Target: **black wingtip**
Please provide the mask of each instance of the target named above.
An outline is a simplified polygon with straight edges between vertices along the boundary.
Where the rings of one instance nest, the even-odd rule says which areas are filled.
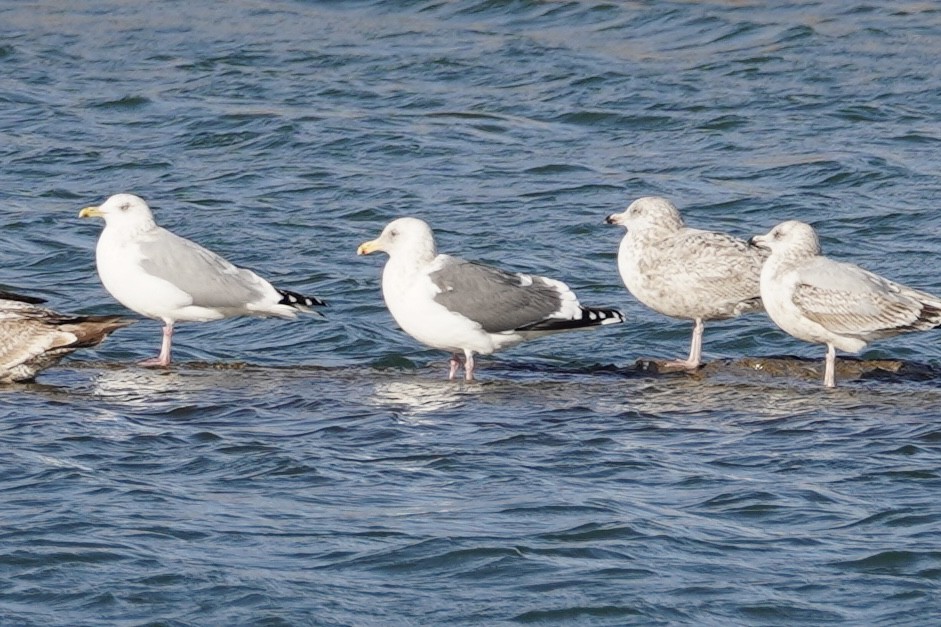
[[[0,299],[17,301],[29,304],[38,304],[47,303],[46,299],[38,297],[24,295],[3,290],[0,290]]]
[[[320,307],[327,306],[326,302],[315,297],[305,296],[301,294],[284,290],[277,290],[282,297],[278,304],[285,305],[301,309],[318,306]]]
[[[582,307],[582,321],[587,323],[589,326],[622,323],[626,320],[624,316],[619,310],[614,309],[600,308]]]
[[[578,329],[625,322],[625,317],[621,312],[615,309],[585,307],[580,308],[580,317],[571,319],[556,319],[552,318],[518,329],[532,331],[558,331]]]

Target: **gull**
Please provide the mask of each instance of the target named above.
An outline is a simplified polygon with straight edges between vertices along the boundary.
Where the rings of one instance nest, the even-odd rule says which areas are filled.
[[[61,314],[39,305],[44,299],[0,291],[0,383],[31,381],[42,370],[53,365],[65,356],[80,348],[97,346],[113,331],[129,325],[134,321],[117,316],[77,316]]]
[[[203,322],[238,316],[294,318],[300,311],[309,312],[311,307],[326,304],[319,299],[276,288],[252,271],[237,267],[219,255],[157,225],[150,209],[144,200],[131,194],[122,193],[110,197],[102,205],[87,207],[80,211],[79,217],[102,217],[106,223],[96,247],[96,263],[99,276],[105,288],[122,305],[144,316],[164,321],[163,337],[159,357],[144,361],[140,365],[167,367],[171,361],[171,347],[174,324],[178,321]]]
[[[761,293],[767,313],[782,330],[801,340],[827,345],[824,381],[826,387],[835,387],[836,349],[856,353],[872,341],[908,332],[932,329],[941,325],[941,298],[898,284],[853,264],[832,260],[822,255],[818,237],[813,227],[803,222],[787,221],[776,226],[766,235],[753,237],[749,242],[771,252],[761,271]]]
[[[690,352],[687,360],[673,360],[664,365],[691,370],[700,367],[704,321],[726,319],[762,309],[759,282],[763,254],[743,240],[725,234],[686,227],[677,209],[669,200],[659,197],[643,197],[634,201],[624,212],[608,216],[605,223],[624,226],[627,231],[620,244],[618,254],[618,268],[623,282],[632,295],[644,305],[664,315],[694,321]]]
[[[400,327],[419,342],[451,353],[449,379],[453,380],[462,364],[467,382],[474,380],[475,354],[489,354],[530,339],[564,331],[624,322],[622,314],[616,310],[584,307],[566,284],[550,278],[520,273],[516,273],[438,253],[431,228],[425,221],[405,216],[389,223],[378,238],[360,245],[356,252],[362,256],[379,250],[390,255],[382,273],[382,291],[387,307]]]

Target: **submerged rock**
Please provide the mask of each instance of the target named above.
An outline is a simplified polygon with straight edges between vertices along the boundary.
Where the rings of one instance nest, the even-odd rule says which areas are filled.
[[[695,377],[702,377],[720,374],[750,374],[755,372],[772,377],[786,377],[823,380],[824,360],[790,356],[770,356],[768,357],[749,357],[738,359],[721,359],[706,363],[693,371],[687,371],[664,360],[639,359],[635,364],[635,370],[656,375],[682,373]],[[850,357],[839,357],[836,362],[836,378],[844,380],[879,378],[887,378],[909,380],[924,380],[941,379],[941,370],[931,365],[888,359],[869,360]]]

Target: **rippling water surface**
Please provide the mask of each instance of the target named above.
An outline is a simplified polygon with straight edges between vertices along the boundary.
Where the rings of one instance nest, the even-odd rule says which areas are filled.
[[[941,377],[883,376],[844,381],[838,390],[821,390],[818,377],[733,371],[697,377],[636,373],[637,358],[683,356],[691,326],[644,309],[623,290],[614,264],[620,232],[601,221],[640,195],[668,195],[693,225],[750,236],[792,217],[815,224],[829,253],[929,291],[940,292],[941,10],[934,2],[504,2],[479,0],[339,3],[237,0],[216,3],[36,2],[0,3],[0,216],[3,238],[1,284],[48,297],[59,311],[122,313],[94,274],[94,245],[101,225],[77,220],[77,210],[122,190],[146,197],[162,223],[293,289],[330,300],[326,320],[239,320],[179,327],[175,368],[163,373],[133,366],[159,348],[159,324],[144,320],[26,385],[0,389],[0,619],[3,625],[782,624],[933,624],[940,613]],[[355,257],[355,248],[400,214],[424,217],[435,227],[442,251],[563,278],[589,303],[622,307],[629,321],[620,327],[546,338],[482,360],[479,384],[446,383],[446,356],[418,345],[396,329],[379,296],[380,259]],[[707,360],[787,354],[822,359],[823,350],[789,338],[759,315],[706,326]],[[862,357],[896,358],[937,370],[941,353],[936,333],[876,343]]]

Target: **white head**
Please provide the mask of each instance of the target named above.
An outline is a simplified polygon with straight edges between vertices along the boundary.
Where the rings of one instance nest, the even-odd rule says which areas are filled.
[[[80,211],[79,217],[100,217],[104,219],[107,227],[111,227],[129,230],[139,230],[153,227],[155,224],[152,212],[144,200],[132,194],[122,193],[109,197],[102,205],[86,207]]]
[[[816,256],[822,253],[818,237],[813,227],[805,223],[791,220],[779,224],[765,235],[752,237],[749,241],[751,245],[771,251],[772,255],[784,254],[799,258]]]
[[[629,231],[642,231],[648,229],[657,229],[672,232],[679,230],[684,224],[677,208],[667,199],[660,197],[641,197],[633,202],[625,211],[619,214],[612,214],[606,218],[605,223],[614,224],[625,226]]]
[[[365,242],[358,247],[357,254],[364,255],[377,251],[386,252],[391,257],[402,255],[411,256],[423,260],[432,260],[436,254],[436,249],[432,231],[428,224],[420,219],[409,217],[405,217],[394,220],[386,226],[379,237],[373,240]]]

